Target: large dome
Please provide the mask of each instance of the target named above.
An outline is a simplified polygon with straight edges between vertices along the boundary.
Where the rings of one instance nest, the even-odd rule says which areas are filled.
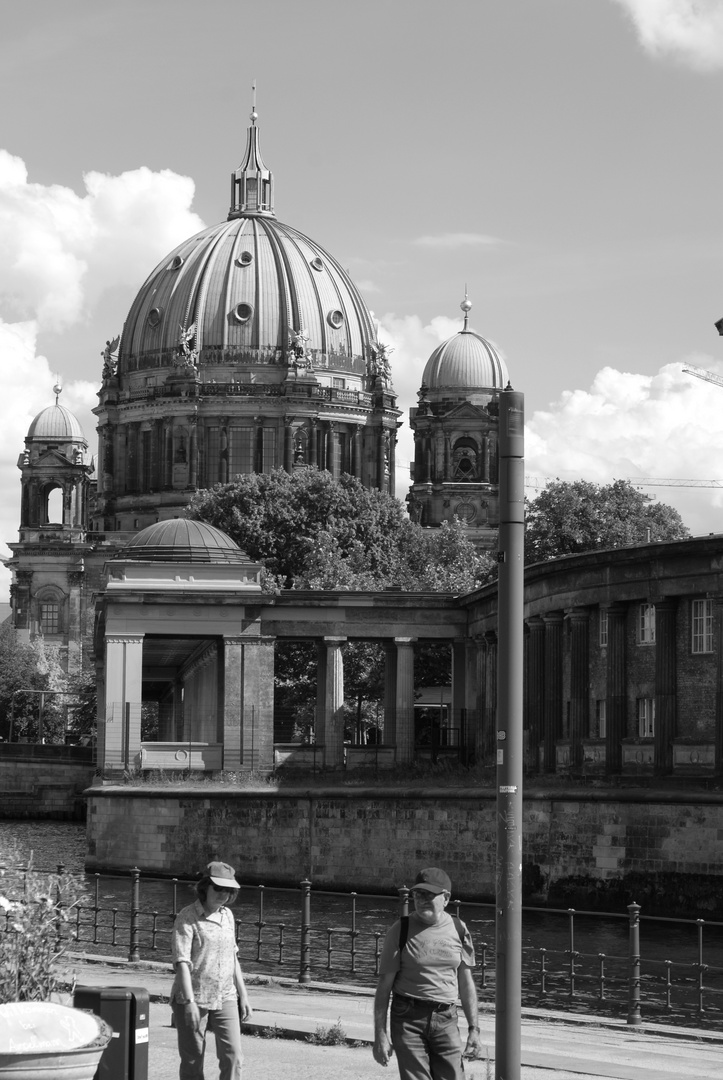
[[[227,221],[214,225],[180,244],[159,263],[139,291],[124,326],[119,353],[119,373],[170,366],[178,353],[180,334],[189,331],[200,368],[239,364],[264,365],[264,381],[275,382],[268,365],[282,365],[297,334],[315,369],[343,368],[365,376],[375,336],[371,317],[359,293],[346,272],[326,250],[299,231],[278,221],[273,210],[274,180],[261,157],[254,110],[244,161],[232,176],[232,203]]]
[[[86,442],[85,436],[78,420],[70,411],[57,403],[42,410],[33,420],[28,430],[27,439],[70,441]]]
[[[244,563],[248,562],[246,555],[225,532],[203,522],[179,518],[158,522],[140,531],[123,550],[119,557],[124,560],[133,560],[214,564]]]
[[[256,360],[267,364],[282,360],[294,332],[305,330],[315,367],[334,367],[334,357],[357,359],[361,375],[374,335],[370,316],[354,284],[332,256],[307,236],[269,216],[240,216],[211,227],[179,245],[156,267],[135,298],[124,328],[119,359],[122,371],[169,366],[178,347],[180,330],[195,325],[198,355],[201,365]]]

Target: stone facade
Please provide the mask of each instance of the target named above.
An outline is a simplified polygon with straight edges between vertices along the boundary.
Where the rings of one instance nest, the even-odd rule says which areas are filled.
[[[182,794],[159,790],[106,787],[89,791],[88,870],[142,868],[159,874],[182,875],[218,856],[237,866],[243,883],[294,886],[308,877],[316,887],[386,892],[411,883],[419,864],[444,865],[453,879],[457,897],[491,901],[495,891],[496,802],[494,790],[444,789],[405,793],[390,789],[279,791],[270,793],[185,790]],[[723,797],[717,794],[646,794],[573,790],[557,793],[529,790],[525,797],[523,875],[525,900],[580,907],[621,909],[635,899],[651,913],[661,904],[669,915],[682,906],[722,917],[720,839],[723,834]]]

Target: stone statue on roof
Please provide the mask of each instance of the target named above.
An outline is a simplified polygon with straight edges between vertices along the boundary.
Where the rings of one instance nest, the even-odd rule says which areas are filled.
[[[102,375],[103,381],[114,377],[117,371],[117,355],[116,355],[120,340],[120,336],[116,336],[114,339],[106,341],[105,347],[101,354],[103,358],[103,368]]]

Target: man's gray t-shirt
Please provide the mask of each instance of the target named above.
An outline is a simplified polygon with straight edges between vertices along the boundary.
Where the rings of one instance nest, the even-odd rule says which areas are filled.
[[[395,922],[385,937],[380,960],[380,975],[397,973],[392,989],[394,993],[416,998],[441,1002],[456,1002],[458,997],[457,971],[461,965],[472,968],[475,964],[474,949],[467,926],[461,924],[464,932],[462,941],[452,917],[445,912],[440,922],[430,927],[413,912],[409,917],[409,930],[406,943],[401,953],[399,948],[400,922]]]

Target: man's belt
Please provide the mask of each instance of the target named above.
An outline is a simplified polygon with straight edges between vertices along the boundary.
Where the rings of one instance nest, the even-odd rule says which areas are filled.
[[[456,1002],[443,1002],[426,999],[422,999],[400,994],[393,994],[394,998],[411,1004],[415,1006],[424,1008],[430,1011],[442,1011],[451,1007]]]

